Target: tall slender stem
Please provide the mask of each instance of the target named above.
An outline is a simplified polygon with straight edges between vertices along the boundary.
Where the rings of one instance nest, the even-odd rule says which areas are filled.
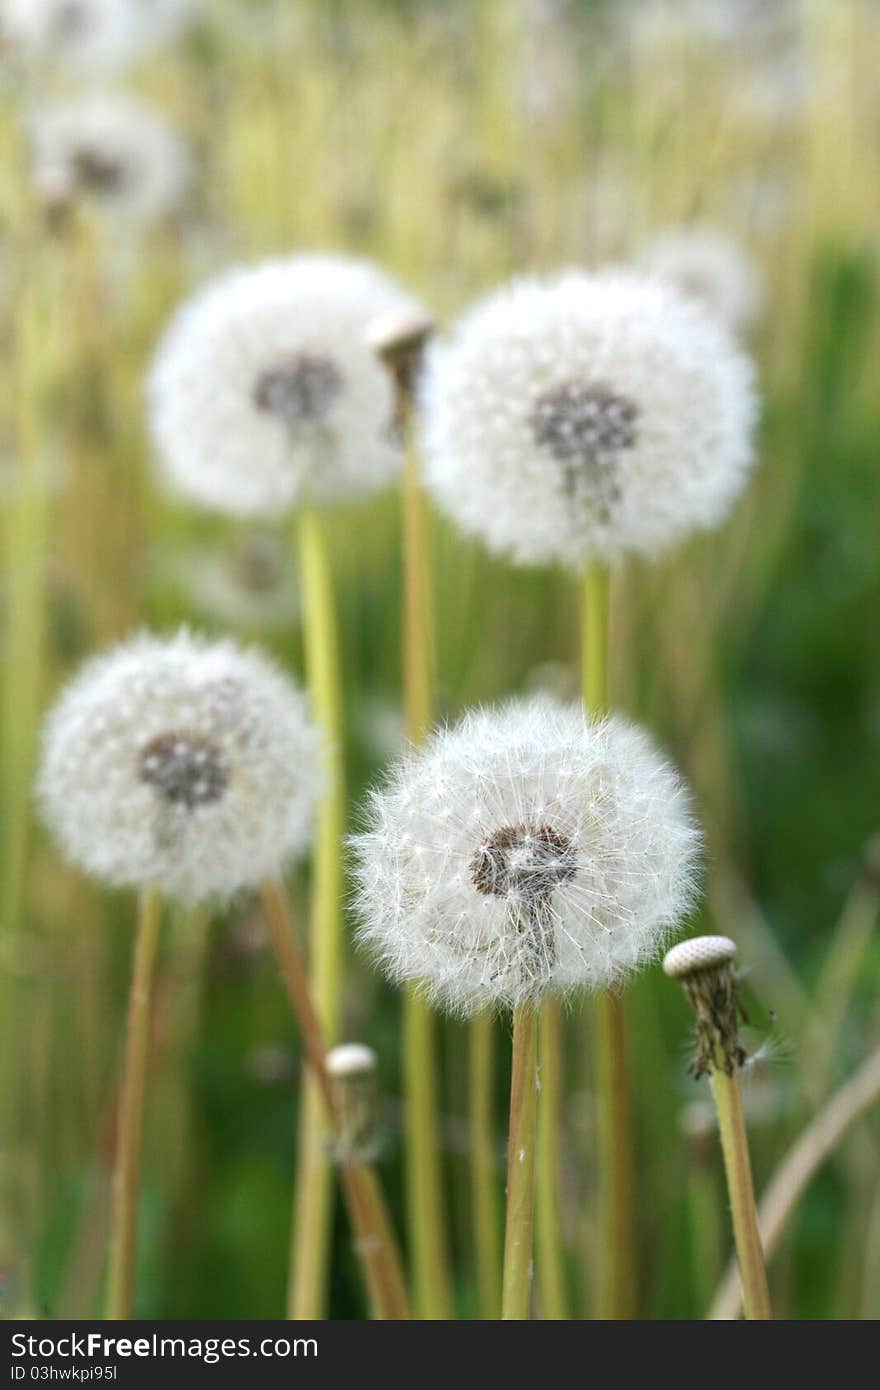
[[[500,1230],[498,1216],[498,1187],[495,1159],[495,1135],[492,1108],[494,1047],[493,1021],[490,1012],[482,1012],[472,1020],[469,1030],[469,1095],[471,1200],[477,1280],[481,1318],[495,1320],[501,1307]]]
[[[771,1320],[772,1316],[758,1221],[749,1152],[737,1072],[728,1073],[723,1067],[714,1067],[709,1076],[717,1113],[741,1279],[745,1314],[750,1320]]]
[[[161,900],[155,891],[143,891],[139,901],[138,922],[129,998],[122,1082],[117,1127],[116,1153],[113,1182],[113,1209],[110,1242],[110,1263],[105,1315],[108,1320],[128,1320],[131,1316],[136,1259],[144,1094],[149,1041],[150,1011],[156,952],[161,925]]]
[[[402,1264],[379,1180],[369,1164],[344,1162],[339,1165],[342,1186],[363,1267],[374,1317],[387,1320],[404,1320],[412,1317]],[[326,1067],[326,1049],[323,1032],[311,994],[306,971],[292,923],[285,894],[279,884],[267,883],[261,890],[263,906],[273,939],[282,975],[298,1024],[322,1110],[322,1119],[328,1119],[333,1132],[338,1133],[340,1117],[333,1085]]]
[[[451,1300],[444,1226],[444,1208],[438,1112],[436,1031],[432,1014],[416,990],[407,990],[403,997],[403,1035],[407,1208],[410,1247],[412,1251],[417,1312],[422,1319],[445,1320],[451,1316]],[[410,373],[402,370],[398,377],[398,407],[406,445],[403,492],[403,675],[405,715],[408,737],[416,744],[423,739],[432,722],[431,616],[427,524],[414,438]]]
[[[507,1179],[507,1197],[502,1295],[502,1320],[525,1320],[529,1317],[532,1277],[535,1146],[537,1115],[537,1017],[530,1005],[518,1005],[514,1013]]]
[[[339,1021],[342,966],[342,842],[346,818],[342,752],[342,701],[334,595],[322,518],[312,507],[302,507],[297,518],[306,669],[313,710],[324,734],[327,786],[319,811],[314,857],[314,878],[309,943],[311,976],[316,1010],[325,1036],[332,1041],[336,1037]],[[326,1302],[332,1198],[332,1174],[323,1145],[323,1116],[321,1100],[313,1080],[307,1077],[301,1097],[297,1180],[291,1246],[291,1272],[288,1296],[288,1316],[298,1320],[322,1317]]]
[[[568,1320],[568,1310],[562,1230],[560,1185],[561,1177],[561,1136],[563,1083],[564,1079],[563,1022],[559,1001],[551,998],[541,1008],[539,1031],[540,1087],[538,1105],[538,1171],[536,1219],[537,1272],[541,1315],[547,1320]]]
[[[598,1169],[598,1245],[602,1260],[598,1288],[599,1315],[604,1321],[632,1318],[635,1309],[636,1273],[633,1203],[633,1165],[627,1060],[627,1031],[623,999],[615,993],[602,992],[596,1006]],[[593,561],[587,567],[584,579],[582,656],[584,702],[590,717],[600,717],[609,712],[609,654],[610,577],[606,566]]]

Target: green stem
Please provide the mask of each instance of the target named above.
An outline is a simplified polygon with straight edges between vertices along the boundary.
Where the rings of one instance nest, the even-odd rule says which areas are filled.
[[[535,1148],[537,1113],[537,1017],[530,1005],[518,1005],[514,1013],[507,1179],[507,1195],[502,1300],[502,1320],[528,1320],[530,1308],[532,1275]]]
[[[110,1243],[110,1264],[105,1316],[107,1320],[128,1320],[131,1316],[136,1260],[144,1095],[149,1043],[150,1011],[156,951],[161,925],[161,900],[154,891],[144,891],[139,900],[138,924],[129,999],[123,1073],[117,1124],[117,1139],[113,1186],[113,1210]]]
[[[604,1320],[622,1320],[634,1316],[636,1276],[633,1201],[633,1165],[627,1065],[627,1029],[622,997],[606,991],[597,998],[597,1016],[598,1245],[602,1260],[599,1279],[599,1316]],[[601,718],[609,711],[609,649],[610,577],[606,566],[595,562],[587,566],[584,581],[582,661],[584,704],[591,718]]]
[[[385,1320],[406,1320],[412,1317],[402,1264],[379,1180],[370,1164],[341,1163],[340,1179],[363,1270],[373,1316]],[[261,891],[263,906],[275,947],[283,980],[297,1021],[311,1072],[322,1107],[322,1116],[337,1137],[340,1129],[340,1114],[335,1091],[326,1066],[326,1049],[321,1024],[313,1003],[307,976],[283,887],[276,883],[265,883]]]
[[[317,511],[305,506],[298,512],[298,536],[306,669],[313,712],[324,734],[327,787],[319,809],[314,856],[309,952],[313,998],[325,1038],[335,1041],[339,1024],[342,966],[342,843],[345,826],[345,800],[342,754],[342,703],[335,604],[323,522]],[[296,1320],[321,1318],[326,1307],[333,1186],[331,1168],[325,1151],[323,1105],[312,1076],[305,1076],[300,1105],[298,1163],[291,1250],[288,1316]]]
[[[407,1211],[417,1313],[421,1319],[446,1320],[451,1316],[451,1297],[444,1229],[444,1208],[438,1111],[435,1021],[423,999],[413,990],[403,996],[404,1091],[405,1113]],[[432,720],[431,615],[426,513],[414,441],[410,391],[407,382],[401,380],[399,404],[406,444],[403,490],[403,681],[407,734],[415,744],[424,739]]]
[[[561,1164],[560,1147],[564,1074],[563,1047],[563,1020],[559,1001],[551,998],[542,1007],[539,1026],[540,1088],[538,1107],[538,1170],[536,1226],[538,1288],[542,1316],[548,1320],[567,1320],[569,1316],[566,1287],[560,1198]]]
[[[717,1113],[732,1216],[746,1318],[752,1320],[771,1320],[772,1316],[757,1214],[749,1153],[737,1073],[729,1074],[723,1068],[712,1068],[710,1081]]]
[[[471,1197],[475,1260],[481,1318],[488,1320],[497,1320],[501,1302],[500,1250],[492,1096],[494,1047],[493,1021],[490,1013],[484,1012],[473,1018],[469,1030],[469,1111],[471,1140],[470,1159]]]

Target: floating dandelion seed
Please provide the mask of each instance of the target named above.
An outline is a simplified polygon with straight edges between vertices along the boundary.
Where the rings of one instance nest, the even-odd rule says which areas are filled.
[[[145,57],[160,44],[168,41],[183,29],[199,6],[199,0],[4,0],[0,13],[0,31],[14,53],[29,63],[55,63],[82,75],[115,71]]]
[[[148,222],[170,214],[179,207],[189,187],[191,169],[188,151],[179,136],[160,114],[130,96],[103,94],[43,110],[34,121],[32,136],[32,165],[34,181],[46,202],[56,210],[78,200],[92,201],[135,222]]]
[[[759,271],[744,250],[730,237],[719,231],[702,227],[691,227],[662,232],[643,244],[637,259],[643,269],[671,282],[687,295],[693,297],[738,332],[746,331],[756,320],[761,308],[763,296]]]
[[[482,537],[489,547],[524,563],[560,562],[579,568],[592,559],[612,561],[631,551],[654,556],[693,530],[719,522],[737,495],[752,461],[751,432],[755,410],[751,368],[724,326],[670,285],[634,274],[608,271],[594,275],[572,271],[550,280],[516,282],[476,306],[430,354],[422,404],[427,481],[438,502],[466,530]]]
[[[39,790],[44,815],[66,856],[92,874],[118,886],[151,887],[189,901],[231,892],[276,877],[308,841],[315,802],[321,785],[318,737],[307,716],[303,696],[263,657],[227,641],[211,643],[183,631],[169,640],[142,634],[88,663],[62,694],[47,721]]]
[[[373,794],[366,831],[355,839],[360,933],[393,979],[421,981],[436,1000],[456,1012],[469,1013],[492,1004],[516,1005],[536,1001],[545,991],[610,985],[655,954],[691,902],[698,837],[681,782],[642,732],[619,717],[591,725],[580,707],[540,697],[467,715],[457,727],[439,733],[399,762],[387,787]]]
[[[314,254],[298,256],[231,271],[202,290],[176,316],[159,347],[149,385],[151,421],[163,478],[174,491],[199,503],[238,516],[269,516],[302,501],[328,503],[365,496],[385,484],[400,469],[402,453],[394,426],[394,392],[389,376],[366,341],[367,328],[381,315],[413,306],[400,288],[372,265],[347,258]]]

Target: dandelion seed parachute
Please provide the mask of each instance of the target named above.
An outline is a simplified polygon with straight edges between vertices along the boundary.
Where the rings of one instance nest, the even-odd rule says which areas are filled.
[[[644,244],[636,258],[642,269],[669,281],[687,295],[692,296],[737,332],[746,331],[756,320],[761,308],[763,296],[760,277],[756,266],[737,242],[722,232],[707,227],[689,227],[659,233]]]
[[[319,737],[308,717],[304,698],[282,673],[260,655],[228,641],[209,642],[184,630],[169,640],[143,634],[88,662],[62,693],[46,721],[38,794],[43,815],[67,859],[115,887],[155,887],[168,896],[190,901],[231,893],[281,874],[287,863],[306,848],[322,779]]]
[[[66,201],[79,198],[98,203],[134,222],[148,222],[169,214],[179,206],[188,189],[191,175],[190,157],[184,141],[159,113],[133,97],[106,93],[91,96],[40,111],[34,121],[32,131],[32,167],[35,182],[49,200]]]
[[[199,504],[242,517],[266,517],[306,500],[321,504],[357,499],[381,487],[399,470],[403,454],[394,424],[394,395],[389,375],[366,341],[368,326],[385,313],[410,308],[412,303],[393,281],[368,263],[337,256],[308,254],[232,270],[202,290],[179,311],[158,348],[149,383],[150,418],[162,477],[171,490]]]
[[[517,281],[478,304],[430,354],[423,394],[422,413],[427,482],[439,505],[464,529],[520,563],[558,562],[579,569],[592,558],[611,563],[631,551],[653,557],[693,530],[719,522],[741,489],[752,460],[751,434],[755,409],[751,366],[724,327],[669,285],[632,273],[609,271],[593,274],[571,271],[552,279]]]
[[[434,1000],[457,1014],[468,1014],[485,1007],[537,1001],[544,992],[612,986],[627,973],[658,953],[692,901],[698,838],[683,785],[643,732],[619,717],[591,725],[581,707],[539,697],[467,715],[455,728],[437,733],[398,763],[386,787],[372,794],[365,831],[354,839],[360,936],[395,982],[420,981]]]

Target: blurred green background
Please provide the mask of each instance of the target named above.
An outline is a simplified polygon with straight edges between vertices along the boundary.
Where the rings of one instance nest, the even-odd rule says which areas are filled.
[[[140,623],[240,630],[301,671],[292,528],[254,534],[171,507],[153,488],[141,382],[159,331],[181,296],[231,261],[322,246],[383,262],[446,320],[482,291],[515,272],[630,259],[653,231],[695,223],[722,229],[759,268],[766,301],[749,337],[761,381],[760,467],[730,524],[655,566],[633,565],[614,579],[613,699],[655,730],[694,785],[707,835],[705,907],[693,925],[734,935],[740,946],[756,1061],[744,1083],[759,1191],[806,1120],[880,1041],[876,915],[880,864],[865,851],[880,822],[880,361],[878,323],[880,200],[880,7],[869,0],[784,4],[580,4],[563,0],[289,0],[273,4],[224,1],[204,5],[188,33],[113,80],[159,107],[192,145],[196,180],[184,207],[150,228],[120,227],[109,208],[85,205],[60,229],[47,218],[29,176],[28,123],[35,106],[72,88],[64,72],[26,72],[7,61],[0,87],[0,227],[3,780],[0,1291],[8,1316],[87,1317],[100,1308],[116,1083],[133,925],[132,900],[103,892],[63,865],[33,820],[30,789],[41,711],[75,663]],[[298,1041],[255,904],[245,901],[210,919],[171,912],[163,942],[152,1049],[137,1312],[141,1317],[278,1317],[283,1315],[299,1066]],[[643,1317],[702,1317],[730,1246],[718,1151],[682,1129],[682,1110],[706,1094],[686,1076],[689,1009],[657,967],[630,988]],[[578,591],[566,576],[510,569],[435,519],[436,671],[442,712],[531,688],[577,689]],[[363,509],[333,513],[331,532],[343,645],[351,814],[401,740],[398,498],[388,494]],[[777,1313],[792,1318],[865,1317],[880,1313],[880,1116],[855,1126],[810,1187],[771,1266]],[[589,1314],[595,1270],[589,1008],[570,1012],[564,1196],[572,1308]],[[348,963],[344,1036],[377,1048],[388,1107],[384,1179],[401,1211],[399,1002],[353,951]],[[466,1174],[465,1030],[444,1022],[442,1112],[459,1315],[475,1316]],[[364,1313],[343,1212],[335,1228],[331,1315]],[[507,1076],[497,1075],[500,1197]],[[292,888],[305,904],[307,872]]]

